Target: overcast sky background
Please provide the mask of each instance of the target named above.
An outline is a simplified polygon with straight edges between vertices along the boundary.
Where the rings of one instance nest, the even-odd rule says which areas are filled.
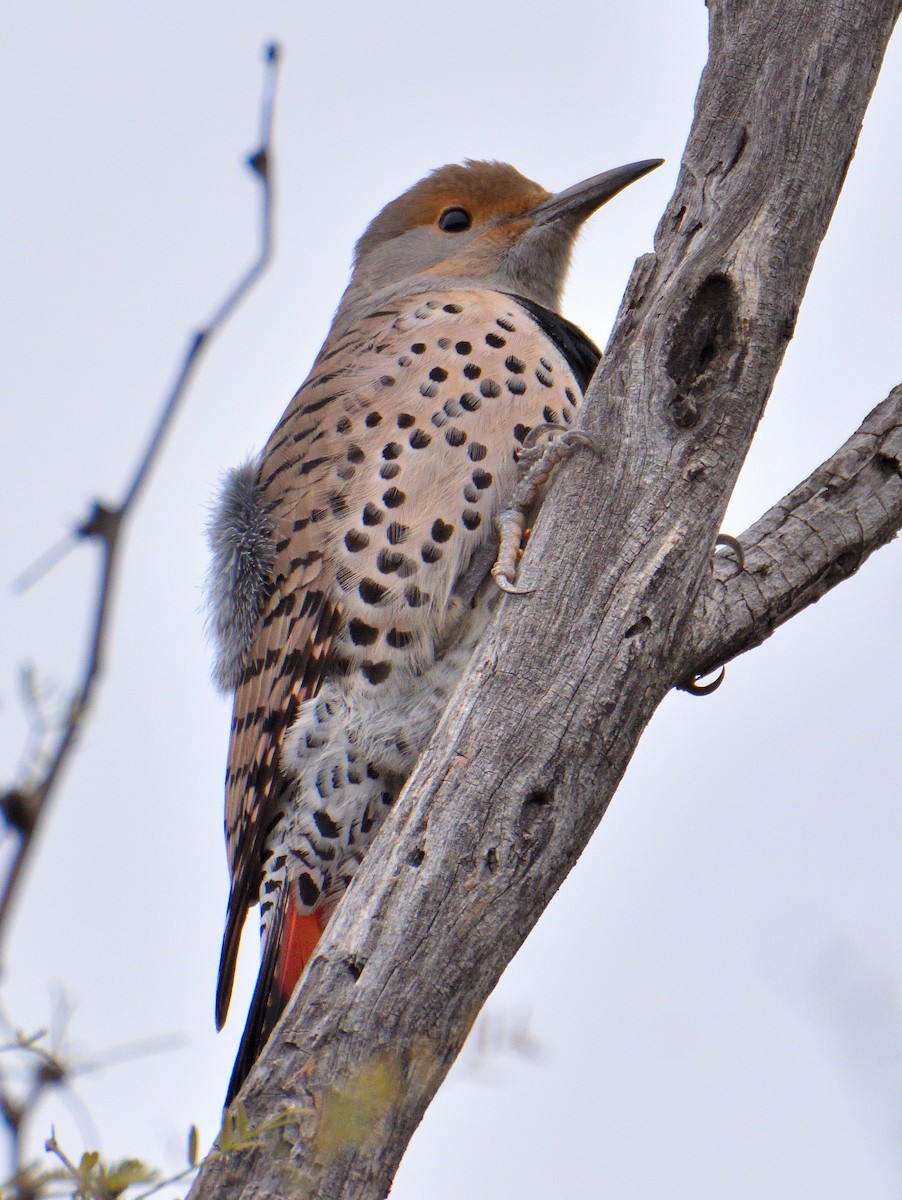
[[[229,706],[210,688],[201,612],[207,510],[222,471],[261,446],[315,356],[345,282],[354,241],[380,207],[432,167],[468,156],[505,159],[553,190],[624,162],[661,155],[668,163],[596,215],[579,244],[563,311],[604,345],[635,256],[650,250],[656,223],[673,188],[706,50],[707,16],[702,0],[617,3],[290,3],[3,0],[0,20],[2,504],[0,651],[0,770],[11,780],[28,731],[15,680],[25,661],[62,687],[76,676],[96,570],[93,550],[82,547],[23,598],[6,586],[100,496],[119,494],[189,339],[256,252],[259,194],[241,159],[256,146],[263,43],[276,37],[285,49],[277,118],[278,261],[209,353],[129,532],[106,678],[95,711],[45,830],[16,918],[1,1001],[6,1012],[29,1029],[46,1022],[59,988],[75,1003],[68,1039],[82,1058],[141,1038],[178,1035],[180,1047],[84,1077],[77,1089],[97,1132],[59,1103],[47,1104],[34,1131],[38,1142],[54,1123],[72,1154],[87,1144],[178,1166],[190,1122],[212,1139],[258,962],[256,929],[249,923],[227,1030],[214,1034],[213,995],[227,885],[220,816]],[[902,555],[895,544],[761,648],[731,666],[722,690],[705,702],[674,693],[662,704],[598,833],[488,1003],[496,1021],[529,1022],[540,1056],[494,1055],[453,1071],[412,1142],[393,1193],[397,1200],[611,1196],[618,1200],[902,1196],[902,901],[899,704]],[[889,55],[779,379],[724,525],[737,534],[837,448],[902,376],[899,328],[902,42]]]

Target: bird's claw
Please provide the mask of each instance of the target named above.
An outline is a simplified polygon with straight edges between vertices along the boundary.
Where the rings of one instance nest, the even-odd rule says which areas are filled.
[[[710,695],[720,687],[725,677],[725,666],[721,665],[717,676],[710,683],[702,684],[698,681],[704,676],[694,675],[687,681],[680,684],[679,688],[691,695],[701,697]]]
[[[499,589],[508,594],[515,595],[526,595],[531,594],[537,589],[533,588],[522,588],[515,586],[514,580],[494,568],[491,573],[493,578]]]
[[[740,571],[744,570],[745,564],[745,560],[743,548],[738,539],[729,534],[719,533],[715,540],[715,546],[724,546],[730,548],[734,551]]]

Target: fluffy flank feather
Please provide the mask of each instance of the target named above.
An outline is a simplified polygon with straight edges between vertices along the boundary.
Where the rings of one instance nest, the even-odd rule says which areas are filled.
[[[227,474],[208,529],[208,541],[213,555],[206,588],[207,630],[214,643],[215,653],[212,676],[217,687],[226,693],[234,689],[240,678],[256,625],[271,591],[273,551],[269,513],[258,488],[259,460],[255,457]]]

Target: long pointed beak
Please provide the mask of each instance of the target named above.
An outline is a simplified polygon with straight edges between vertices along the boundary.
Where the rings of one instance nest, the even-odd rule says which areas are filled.
[[[566,218],[574,224],[579,224],[624,188],[663,164],[663,159],[657,158],[637,162],[613,169],[585,180],[558,193],[540,204],[530,212],[536,227]]]

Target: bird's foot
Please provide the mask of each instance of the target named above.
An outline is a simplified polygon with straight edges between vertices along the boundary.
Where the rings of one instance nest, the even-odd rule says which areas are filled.
[[[588,434],[554,425],[538,425],[528,434],[518,461],[525,469],[512,498],[511,504],[499,514],[496,522],[499,533],[499,549],[491,574],[500,589],[511,594],[528,594],[533,590],[516,587],[517,570],[526,528],[526,513],[541,497],[555,467],[582,446],[600,455],[601,449],[598,440]],[[549,434],[548,439],[540,447],[533,444],[541,434]]]

